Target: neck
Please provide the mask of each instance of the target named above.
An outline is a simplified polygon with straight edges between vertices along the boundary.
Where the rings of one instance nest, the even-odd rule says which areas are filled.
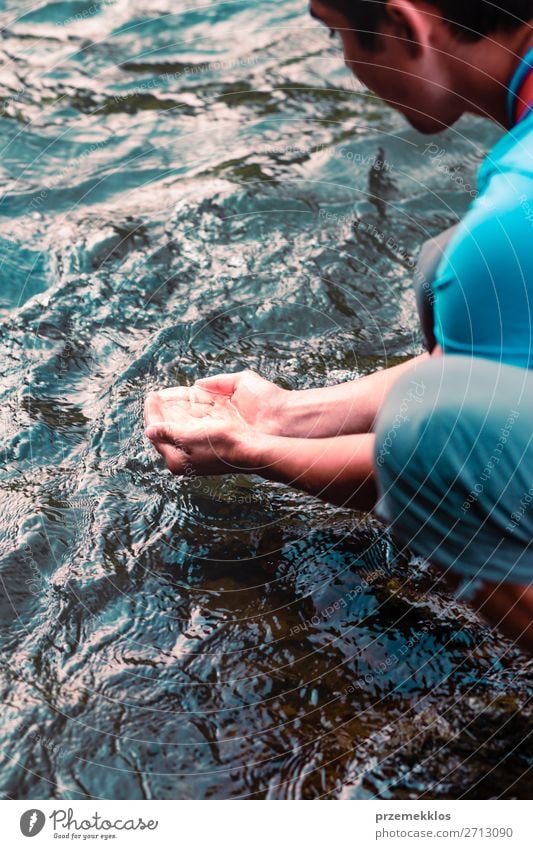
[[[465,111],[491,119],[505,127],[508,127],[507,104],[508,85],[522,58],[529,48],[533,47],[533,28],[528,24],[511,35],[497,38],[493,37],[485,38],[478,42],[468,44],[451,60],[454,66],[452,72],[457,78],[457,91],[466,92],[462,98]]]

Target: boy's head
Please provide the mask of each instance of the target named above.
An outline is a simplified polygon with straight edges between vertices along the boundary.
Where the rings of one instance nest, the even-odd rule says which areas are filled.
[[[433,133],[453,124],[469,107],[469,98],[475,99],[475,93],[468,90],[476,71],[486,60],[487,92],[498,76],[498,61],[495,46],[501,42],[511,42],[515,35],[521,38],[533,37],[527,24],[533,17],[533,0],[404,0],[311,0],[310,13],[337,32],[342,40],[346,64],[361,81],[393,107],[401,111],[413,126],[425,133]],[[512,62],[513,44],[500,55]],[[492,63],[487,51],[495,57]]]

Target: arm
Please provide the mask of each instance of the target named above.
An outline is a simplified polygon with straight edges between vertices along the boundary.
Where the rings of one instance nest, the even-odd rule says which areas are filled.
[[[509,583],[496,584],[492,582],[485,581],[472,600],[472,606],[477,609],[490,625],[501,630],[504,634],[515,642],[524,650],[533,653],[533,588]]]
[[[196,381],[195,387],[216,397],[230,399],[245,421],[263,432],[281,436],[322,438],[345,434],[367,433],[372,431],[375,420],[386,396],[395,381],[406,372],[413,371],[414,380],[417,366],[426,361],[430,354],[423,354],[399,365],[336,386],[299,391],[284,390],[251,371],[220,375]],[[431,299],[431,285],[444,251],[457,228],[453,227],[424,244],[419,259],[415,276],[415,282],[419,303],[424,302],[421,316],[427,336],[433,334],[433,311]],[[434,348],[435,340],[429,346],[437,356],[441,352]]]
[[[184,397],[180,390],[169,389],[149,394],[145,408],[146,433],[172,473],[182,475],[215,475],[239,472],[259,474],[265,478],[294,486],[334,504],[359,509],[371,509],[376,497],[373,469],[374,436],[369,434],[317,439],[292,438],[263,433],[249,426],[232,405],[210,403]]]
[[[393,384],[399,377],[411,371],[416,381],[416,367],[426,361],[430,355],[423,354],[397,366],[379,371],[357,380],[330,387],[290,393],[280,416],[288,435],[318,437],[340,434],[365,433],[372,431],[375,420],[387,395]],[[446,248],[457,230],[455,225],[424,244],[417,264],[415,283],[419,308],[423,299],[425,306],[420,312],[426,336],[433,336],[433,314],[431,285]],[[443,355],[432,337],[428,346],[434,356]]]
[[[267,479],[288,484],[335,505],[360,510],[372,510],[376,500],[376,491],[373,467],[373,455],[375,438],[373,434],[364,434],[311,440],[300,438],[291,438],[266,435],[248,445],[244,453],[245,462],[249,469]]]
[[[423,354],[399,365],[379,371],[361,378],[329,387],[297,391],[284,390],[251,371],[220,375],[198,380],[192,389],[199,393],[198,400],[229,401],[248,424],[265,433],[288,437],[322,438],[344,434],[367,433],[372,430],[375,419],[392,384],[402,375],[410,371],[414,374],[418,365],[426,361],[428,354]]]
[[[428,359],[429,354],[423,354],[396,366],[378,371],[362,378],[328,387],[291,392],[286,399],[282,416],[293,436],[303,436],[316,438],[335,435],[368,433],[372,431],[375,420],[388,393],[395,381],[401,376],[411,371],[415,377],[417,366]]]

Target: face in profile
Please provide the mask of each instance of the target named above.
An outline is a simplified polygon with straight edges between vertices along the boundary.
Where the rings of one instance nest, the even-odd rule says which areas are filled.
[[[326,3],[314,0],[310,5],[310,14],[335,32],[342,42],[345,64],[362,83],[390,106],[401,113],[415,129],[423,133],[430,134],[439,132],[456,122],[465,111],[463,103],[451,85],[448,60],[456,42],[451,32],[439,16],[429,14],[408,3],[398,7],[400,13],[390,16],[384,24],[373,49],[363,47],[350,21]]]

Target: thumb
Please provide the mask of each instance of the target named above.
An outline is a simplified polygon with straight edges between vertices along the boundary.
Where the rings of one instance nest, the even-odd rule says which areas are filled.
[[[224,373],[221,374],[199,379],[194,383],[207,391],[220,394],[232,395],[236,388],[238,382],[241,376],[241,373]]]
[[[176,443],[176,438],[171,427],[169,425],[162,423],[157,424],[153,424],[146,427],[145,432],[146,437],[153,442],[160,442],[169,443],[175,445]]]

